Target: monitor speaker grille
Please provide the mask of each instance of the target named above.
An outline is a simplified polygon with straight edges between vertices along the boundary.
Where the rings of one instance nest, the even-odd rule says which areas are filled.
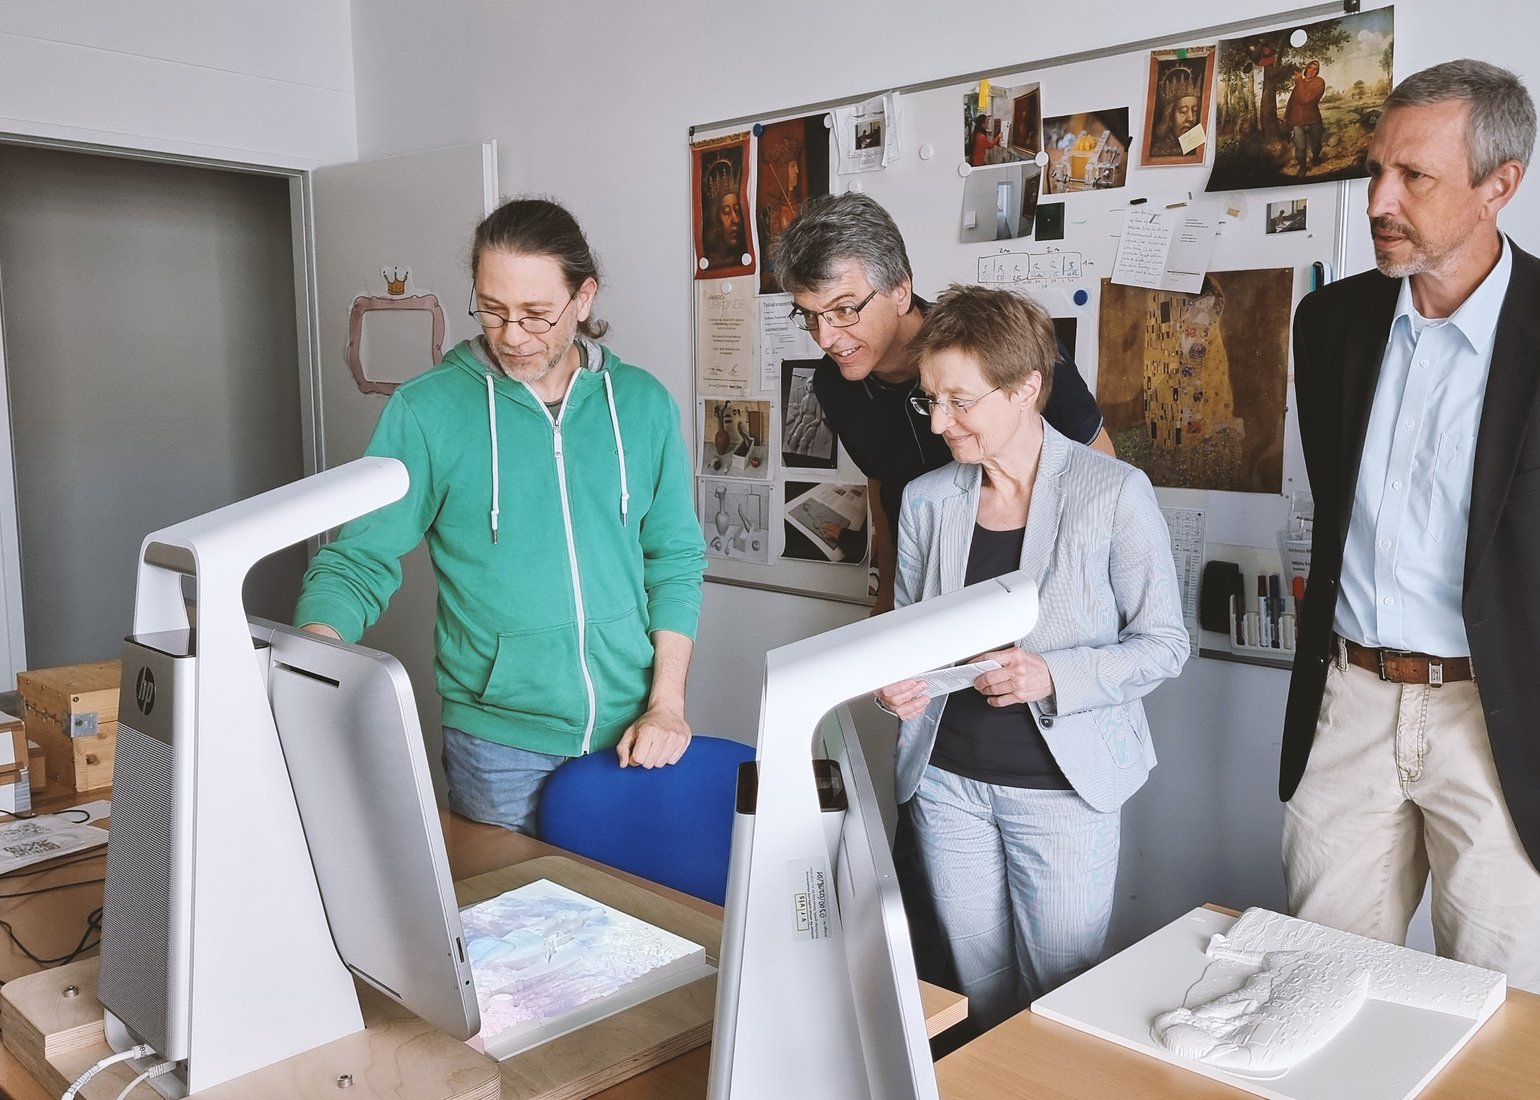
[[[171,1036],[171,1020],[184,1014],[175,1012],[172,999],[182,994],[168,990],[171,945],[170,894],[172,857],[174,749],[120,721],[117,735],[112,811],[102,930],[100,1001],[123,1023],[167,1058],[184,1057],[185,1036]]]

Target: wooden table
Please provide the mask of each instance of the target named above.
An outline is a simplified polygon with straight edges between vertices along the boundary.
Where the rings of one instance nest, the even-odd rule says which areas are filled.
[[[936,1069],[943,1100],[1000,1100],[1029,1095],[1036,1100],[1146,1100],[1245,1100],[1255,1095],[1034,1014],[1028,1009],[941,1060]],[[1418,1100],[1529,1100],[1540,1095],[1540,996],[1510,988],[1506,1002],[1420,1095]]]
[[[444,814],[444,835],[453,878],[462,880],[542,856],[561,855],[598,867],[605,866],[528,837]],[[705,1096],[709,1069],[709,1046],[698,1048],[595,1095],[606,1100],[684,1100]],[[93,859],[66,869],[82,886],[40,898],[54,900],[29,912],[29,926],[35,935],[45,926],[49,905],[53,906],[53,937],[70,942],[57,955],[75,945],[87,913],[100,905],[105,863],[104,851]],[[929,1033],[935,1035],[966,1017],[966,1002],[960,995],[922,984],[921,994]],[[54,1100],[4,1048],[0,1045],[0,1100]],[[607,867],[609,872],[720,920],[720,907]],[[8,903],[0,900],[0,915],[10,919],[4,908]],[[78,796],[76,802],[103,796]],[[46,949],[54,940],[43,940]]]

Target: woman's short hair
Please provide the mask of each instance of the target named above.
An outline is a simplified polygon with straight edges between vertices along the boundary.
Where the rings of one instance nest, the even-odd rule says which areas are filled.
[[[926,313],[921,328],[907,349],[912,363],[918,367],[925,359],[943,351],[961,351],[974,357],[989,385],[1011,391],[1018,389],[1034,371],[1043,376],[1037,407],[1042,410],[1050,394],[1058,346],[1052,320],[1040,305],[1011,291],[953,283]]]
[[[476,279],[482,255],[488,251],[501,251],[518,255],[551,257],[561,267],[564,281],[570,293],[575,294],[589,277],[599,284],[599,269],[591,248],[575,218],[559,202],[543,197],[522,197],[506,201],[477,226],[473,240],[470,265],[472,277]],[[577,327],[585,335],[597,341],[608,331],[608,325],[591,315]]]

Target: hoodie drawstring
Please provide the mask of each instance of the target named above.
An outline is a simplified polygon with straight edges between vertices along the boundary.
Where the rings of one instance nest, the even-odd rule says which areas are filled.
[[[494,381],[494,374],[489,371],[484,374],[487,396],[491,473],[491,504],[489,516],[492,543],[498,544],[500,505],[499,454]],[[586,365],[585,369],[596,370],[603,376],[608,408],[617,450],[618,468],[620,487],[620,516],[623,528],[628,525],[629,501],[628,480],[622,436],[610,371]],[[584,340],[584,352],[587,363],[602,362],[602,350]]]
[[[500,500],[499,458],[495,400],[493,377],[489,372],[485,377],[487,396],[490,443],[491,478],[491,501],[490,516],[491,540],[494,545],[498,543]]]
[[[623,528],[627,525],[629,494],[623,443],[612,385],[610,371],[602,371],[608,404],[617,450],[620,486],[620,511]]]

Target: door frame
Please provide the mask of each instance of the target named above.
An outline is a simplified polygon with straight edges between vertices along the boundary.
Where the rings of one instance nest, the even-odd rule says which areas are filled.
[[[285,165],[201,157],[0,131],[0,146],[25,146],[189,167],[275,177],[287,180],[291,226],[301,425],[302,468],[307,476],[325,467],[319,337],[312,188],[309,169]],[[3,293],[5,271],[0,256],[0,691],[15,691],[17,672],[27,670],[22,592],[15,457],[4,334]]]

